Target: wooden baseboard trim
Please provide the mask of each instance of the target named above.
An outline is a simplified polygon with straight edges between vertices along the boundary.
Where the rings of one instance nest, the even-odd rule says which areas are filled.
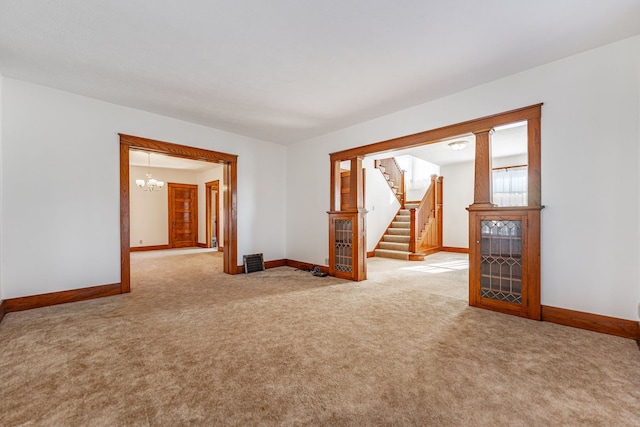
[[[207,248],[207,244],[206,243],[202,243],[198,242],[197,245],[198,247],[203,248]]]
[[[287,260],[285,259],[282,259],[278,260],[264,261],[265,270],[268,269],[285,266],[287,265]],[[237,266],[237,273],[240,274],[244,274],[244,265],[241,265]]]
[[[452,247],[448,247],[444,246],[440,249],[443,251],[448,252],[460,253],[464,253],[468,254],[469,253],[469,249],[468,248]]]
[[[161,250],[170,249],[170,245],[151,245],[153,246],[148,246],[130,247],[130,252],[150,251],[155,250]]]
[[[6,305],[5,301],[3,300],[4,301],[0,301],[0,322],[1,322],[7,312]]]
[[[279,259],[281,260],[264,261],[265,269],[286,266],[301,269],[299,270],[309,271],[315,266],[319,267],[322,272],[329,273],[329,267],[316,264],[297,261],[293,260],[285,259]],[[242,265],[237,267],[238,274],[244,274],[244,266]]]
[[[302,262],[294,260],[291,260],[287,259],[286,261],[286,265],[290,267],[296,268],[305,271],[309,271],[315,266],[319,267],[319,268],[322,272],[329,273],[329,267],[311,263]]]
[[[374,251],[368,252],[367,253],[367,258],[370,258],[375,257],[375,249]]]
[[[279,260],[265,261],[265,269],[268,269],[273,268],[286,266],[287,259],[281,259]]]
[[[546,306],[541,306],[542,320],[549,322],[588,330],[617,336],[631,339],[640,340],[640,323],[634,321],[616,318],[600,315],[561,308]]]
[[[104,285],[70,290],[30,296],[9,299],[4,301],[6,308],[6,312],[8,313],[61,304],[117,295],[121,293],[121,284],[118,283]]]

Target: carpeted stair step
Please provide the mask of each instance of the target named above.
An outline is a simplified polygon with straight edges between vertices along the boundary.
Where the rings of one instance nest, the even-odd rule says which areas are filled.
[[[390,250],[382,249],[376,249],[375,252],[375,256],[378,257],[392,258],[396,259],[407,260],[409,259],[409,252],[403,251]]]
[[[393,221],[392,224],[392,228],[397,228],[410,229],[410,222],[405,222]]]
[[[410,215],[397,215],[395,218],[395,222],[410,222]]]
[[[408,244],[410,240],[410,236],[408,234],[406,235],[397,235],[385,234],[383,237],[383,242],[408,243],[406,244]]]
[[[398,215],[405,216],[410,216],[410,210],[408,209],[400,209]]]
[[[390,250],[397,251],[408,251],[409,247],[409,245],[410,244],[406,243],[386,242],[382,241],[384,242],[380,242],[380,249]]]
[[[410,236],[410,228],[389,228],[387,231],[387,235],[391,235]]]

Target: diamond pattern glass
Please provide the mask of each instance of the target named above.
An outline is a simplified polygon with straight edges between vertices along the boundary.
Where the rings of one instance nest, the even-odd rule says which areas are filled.
[[[481,220],[481,297],[518,304],[522,304],[522,220]]]
[[[352,240],[352,220],[348,219],[335,219],[335,270],[343,272],[352,272],[352,249],[353,245]]]

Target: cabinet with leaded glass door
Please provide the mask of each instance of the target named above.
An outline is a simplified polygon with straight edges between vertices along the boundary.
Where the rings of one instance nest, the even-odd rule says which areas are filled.
[[[330,223],[329,232],[330,249],[329,254],[330,259],[329,266],[329,273],[334,276],[357,281],[366,279],[366,266],[363,261],[366,257],[366,248],[365,235],[362,231],[365,226],[365,209],[351,212],[329,212]]]
[[[469,299],[470,305],[503,312],[534,319],[540,319],[539,267],[539,242],[537,226],[539,220],[540,208],[518,207],[520,208],[495,208],[487,210],[477,210],[469,209],[470,217],[470,278]]]

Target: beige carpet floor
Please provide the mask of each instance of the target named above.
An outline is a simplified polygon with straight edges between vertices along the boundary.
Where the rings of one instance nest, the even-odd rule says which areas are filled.
[[[466,291],[466,255],[437,254],[420,263],[379,259],[369,260],[369,281],[354,283],[283,267],[246,275],[228,276],[221,273],[221,253],[196,251],[137,253],[132,258],[132,292],[126,295],[8,314],[0,325],[0,426],[124,426],[233,425],[294,426],[299,425],[398,426],[640,426],[640,353],[635,341],[542,322],[537,322],[468,307]]]

